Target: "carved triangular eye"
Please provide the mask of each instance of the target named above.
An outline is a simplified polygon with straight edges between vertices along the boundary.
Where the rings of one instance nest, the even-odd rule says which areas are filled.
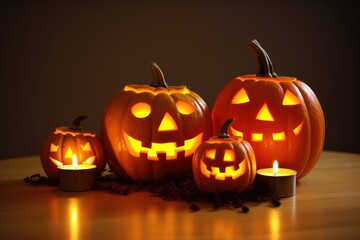
[[[195,111],[195,107],[191,104],[188,102],[181,100],[180,100],[176,102],[176,104],[178,111],[182,114],[187,115],[193,113]]]
[[[50,152],[57,152],[59,147],[59,145],[57,145],[51,144],[50,148]]]
[[[300,132],[303,126],[303,123],[305,122],[301,122],[293,131],[295,135],[298,135]]]
[[[232,104],[240,104],[245,103],[250,101],[250,100],[244,88],[241,88],[239,92],[234,96],[232,100]]]
[[[283,100],[282,105],[296,105],[300,104],[300,100],[291,92],[292,91],[286,90]]]
[[[84,144],[86,145],[80,145],[80,147],[81,147],[83,151],[91,151],[91,148],[89,143]]]

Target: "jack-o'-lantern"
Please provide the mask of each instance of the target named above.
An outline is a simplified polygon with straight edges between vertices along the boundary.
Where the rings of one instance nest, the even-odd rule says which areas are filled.
[[[241,137],[252,145],[256,155],[258,168],[267,168],[272,166],[273,161],[277,160],[282,167],[297,170],[297,179],[301,179],[311,171],[316,164],[322,151],[325,135],[325,121],[321,106],[314,92],[303,82],[293,77],[278,76],[274,71],[272,63],[268,55],[255,39],[249,44],[256,54],[260,67],[259,73],[255,75],[246,75],[237,77],[229,82],[222,90],[216,99],[212,112],[213,131],[218,131],[223,121],[232,116],[237,118],[230,128],[230,133]]]
[[[208,192],[227,192],[229,191],[244,192],[252,186],[256,173],[256,161],[254,152],[251,146],[248,142],[237,136],[230,136],[228,133],[228,127],[235,119],[228,119],[223,125],[219,135],[211,138],[200,145],[193,156],[193,173],[196,184],[201,191]]]
[[[191,162],[193,153],[203,140],[208,138],[211,134],[211,115],[206,103],[201,97],[184,86],[168,86],[160,69],[157,64],[152,63],[151,68],[153,75],[153,82],[149,85],[127,85],[112,98],[106,108],[103,115],[101,135],[108,163],[112,170],[120,176],[137,181],[148,181],[159,180],[170,177],[178,177],[191,172]]]
[[[82,115],[75,119],[71,127],[58,127],[47,137],[42,146],[40,157],[42,166],[46,174],[51,178],[57,179],[59,174],[58,171],[58,167],[65,165],[72,164],[74,155],[76,155],[78,164],[88,165],[97,165],[96,174],[100,175],[106,164],[104,157],[103,149],[100,141],[96,134],[82,130],[80,126],[81,121],[89,117],[86,115]]]

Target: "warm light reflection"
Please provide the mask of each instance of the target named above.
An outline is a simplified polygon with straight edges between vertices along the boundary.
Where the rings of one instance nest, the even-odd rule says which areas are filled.
[[[119,237],[127,239],[147,239],[151,238],[156,239],[191,239],[194,235],[194,229],[196,225],[194,222],[194,215],[188,213],[186,207],[188,206],[177,203],[171,203],[163,204],[150,201],[138,208],[131,209],[131,213],[126,217],[130,223],[129,228],[125,229],[126,233],[119,232]]]
[[[73,240],[78,240],[79,238],[79,218],[78,203],[77,199],[70,199],[69,208],[69,220],[70,226],[69,224],[70,230],[69,228],[70,234],[70,239]]]
[[[243,228],[239,222],[235,221],[229,221],[228,218],[224,217],[218,217],[211,220],[208,226],[200,226],[204,228],[207,227],[207,229],[209,233],[208,238],[215,239],[243,239],[239,236],[243,235],[241,233]],[[239,237],[235,237],[236,234]]]
[[[277,240],[279,239],[280,225],[279,213],[277,209],[272,209],[270,213],[270,222],[271,236],[271,240]]]
[[[50,224],[52,231],[53,235],[48,238],[52,239],[55,239],[56,236],[58,236],[58,232],[62,231],[63,230],[61,225],[62,221],[62,216],[61,214],[65,211],[61,211],[61,209],[60,198],[56,195],[50,195],[52,196],[48,199],[49,201],[51,217],[51,224]]]
[[[74,154],[72,160],[72,164],[75,170],[76,169],[78,168],[78,160],[76,154]]]
[[[278,172],[278,162],[276,159],[273,164],[273,169],[274,177]]]

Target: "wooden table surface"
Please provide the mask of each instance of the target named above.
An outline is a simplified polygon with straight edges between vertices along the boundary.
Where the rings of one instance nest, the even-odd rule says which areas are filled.
[[[190,212],[188,203],[180,201],[165,201],[147,192],[141,192],[124,196],[101,191],[73,192],[67,192],[59,191],[57,187],[44,185],[33,186],[22,181],[24,177],[37,173],[44,175],[38,156],[0,160],[0,239],[7,239],[171,239],[317,239],[360,239],[360,154],[355,154],[324,151],[319,161],[311,173],[297,183],[297,193],[295,197],[281,199],[281,206],[275,208],[266,203],[249,205],[250,211],[246,214],[230,209],[213,210],[211,206],[201,205],[200,211]]]

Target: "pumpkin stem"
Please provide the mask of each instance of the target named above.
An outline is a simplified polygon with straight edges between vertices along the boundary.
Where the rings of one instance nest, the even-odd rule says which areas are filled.
[[[82,115],[76,118],[73,122],[71,127],[70,128],[70,129],[75,130],[81,130],[80,123],[82,121],[88,118],[88,115],[86,114],[84,115]]]
[[[262,77],[271,77],[276,78],[277,76],[278,75],[274,72],[273,65],[269,56],[265,50],[264,50],[256,39],[253,39],[250,44],[251,49],[255,52],[259,65],[259,72],[257,75],[257,76]]]
[[[230,125],[235,119],[236,118],[230,118],[232,119],[228,119],[222,126],[220,132],[218,136],[220,138],[230,138],[230,135],[228,133],[228,128]]]
[[[156,88],[160,87],[167,88],[168,86],[166,82],[163,74],[159,66],[154,62],[152,62],[151,65],[151,69],[153,77],[153,80],[151,84],[149,85]]]

